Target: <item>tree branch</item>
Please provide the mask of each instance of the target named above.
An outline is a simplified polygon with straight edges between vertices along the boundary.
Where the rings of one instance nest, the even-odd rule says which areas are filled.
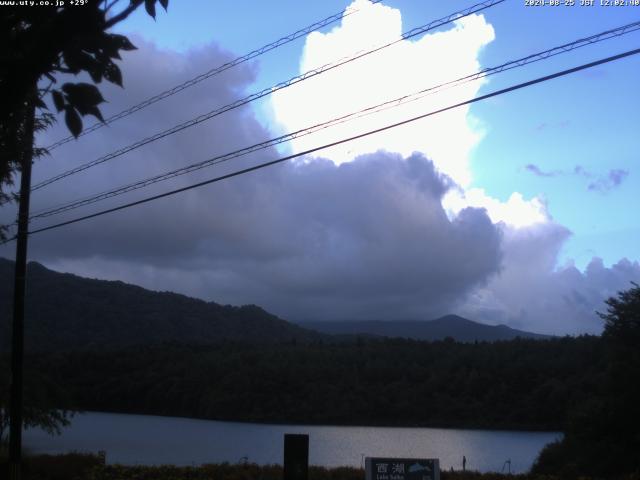
[[[105,14],[114,6],[118,3],[119,3],[119,0],[114,0],[109,4],[107,6],[107,0],[105,0],[105,6],[104,10]]]
[[[128,7],[105,23],[105,31],[120,22],[124,20],[132,13],[136,10],[143,0],[132,0],[131,4]]]

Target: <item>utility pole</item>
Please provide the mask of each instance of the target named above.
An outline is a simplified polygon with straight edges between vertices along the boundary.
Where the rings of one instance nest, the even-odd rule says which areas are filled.
[[[34,125],[35,119],[35,105],[37,97],[37,86],[34,86],[24,111],[24,142],[20,153],[21,173],[18,219],[18,224],[14,282],[13,314],[11,360],[10,406],[9,470],[11,480],[21,480],[22,447],[23,401],[23,370],[24,348],[24,315],[26,280],[27,247],[31,182],[31,174],[33,158]]]

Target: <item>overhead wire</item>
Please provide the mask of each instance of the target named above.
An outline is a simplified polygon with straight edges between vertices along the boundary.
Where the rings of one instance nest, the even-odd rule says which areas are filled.
[[[472,6],[403,33],[399,38],[371,49],[341,59],[336,62],[326,64],[256,93],[250,95],[224,106],[199,116],[122,148],[84,164],[44,180],[32,186],[32,192],[58,181],[118,157],[143,146],[208,120],[222,114],[300,82],[316,76],[392,46],[400,42],[427,32],[456,20],[470,15],[504,2],[506,0],[486,0]]]
[[[189,165],[93,195],[36,212],[30,216],[30,220],[48,217],[130,192],[163,181],[215,165],[286,142],[293,140],[348,121],[416,101],[445,89],[454,87],[496,74],[543,60],[589,45],[630,33],[640,29],[640,20],[626,25],[611,29],[530,55],[506,62],[500,65],[483,69],[477,72],[412,93],[399,97],[353,112],[277,137],[237,150],[213,157],[206,160]]]
[[[47,231],[126,209],[180,193],[268,167],[299,157],[372,135],[463,106],[534,85],[600,65],[619,60],[640,53],[640,48],[621,53],[547,75],[492,92],[398,122],[362,133],[277,159],[206,180],[194,184],[169,191],[132,202],[55,224],[29,231],[29,235]],[[15,237],[0,243],[3,244],[15,239]]]
[[[79,136],[84,136],[116,121],[126,117],[159,101],[174,95],[203,81],[221,73],[231,68],[253,59],[275,49],[320,29],[361,10],[360,8],[348,8],[347,10],[338,12],[275,41],[234,59],[149,98],[105,119],[104,122],[98,122],[82,131]],[[74,135],[68,135],[45,148],[50,151],[75,139]],[[380,2],[383,0],[369,0],[372,5]]]

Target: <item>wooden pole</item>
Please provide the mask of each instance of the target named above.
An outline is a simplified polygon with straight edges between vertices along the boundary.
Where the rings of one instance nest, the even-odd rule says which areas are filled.
[[[31,182],[31,173],[33,158],[33,149],[35,110],[35,101],[38,90],[34,88],[25,110],[24,139],[24,146],[21,157],[21,175],[19,204],[17,242],[15,264],[11,361],[9,456],[10,480],[21,480],[22,447],[23,401],[23,369],[24,347],[24,315],[26,280],[27,247]]]

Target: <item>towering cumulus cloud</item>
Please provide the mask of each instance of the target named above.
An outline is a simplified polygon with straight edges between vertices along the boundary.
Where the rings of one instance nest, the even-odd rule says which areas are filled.
[[[558,267],[558,256],[571,231],[553,221],[543,200],[535,197],[526,201],[519,192],[513,192],[506,202],[491,198],[480,187],[468,188],[472,181],[469,165],[469,152],[482,138],[481,122],[470,115],[468,108],[460,108],[414,124],[335,148],[323,153],[339,164],[354,158],[355,154],[383,149],[407,155],[417,150],[433,160],[437,169],[457,182],[442,200],[451,219],[455,219],[471,206],[484,209],[502,235],[501,248],[503,255],[501,262],[487,282],[467,295],[460,290],[456,312],[491,323],[506,323],[516,327],[557,334],[601,331],[601,324],[594,310],[603,308],[603,300],[618,290],[628,288],[630,280],[640,279],[640,265],[624,259],[610,269],[595,258],[584,273],[570,265]],[[273,102],[276,118],[289,131],[449,81],[479,70],[478,56],[482,48],[495,38],[494,30],[480,14],[457,20],[452,28],[405,41],[378,54],[371,55],[351,63],[344,68],[276,93]],[[328,34],[315,33],[307,38],[300,70],[304,72],[370,47],[397,39],[402,30],[400,11],[358,0],[351,5],[368,13],[349,17]],[[425,113],[475,96],[482,83],[476,82],[426,97],[422,100],[325,131],[322,135],[297,141],[295,148],[303,150],[317,143],[327,142]]]
[[[595,258],[583,273],[571,265],[557,267],[558,254],[571,232],[551,219],[544,201],[514,192],[506,202],[493,199],[472,183],[468,153],[482,138],[481,123],[465,108],[307,157],[124,211],[32,236],[30,257],[54,268],[94,277],[118,279],[157,289],[172,290],[224,303],[255,303],[287,319],[424,319],[455,312],[489,323],[504,322],[520,328],[549,333],[599,332],[600,325],[594,312],[606,297],[640,279],[639,263],[623,260],[609,269]],[[274,94],[271,104],[280,129],[291,131],[479,70],[478,52],[494,39],[494,30],[480,14],[460,19],[452,26],[400,44]],[[260,125],[249,105],[34,193],[34,210],[100,191],[268,139],[276,135]],[[35,164],[36,181],[235,100],[254,81],[257,65],[231,70],[122,121],[54,151],[54,155]],[[117,111],[232,58],[214,45],[185,54],[163,51],[137,38],[138,51],[122,64],[127,96],[119,95],[116,89],[105,90],[111,112]],[[354,4],[363,10],[326,34],[314,33],[307,38],[300,69],[306,71],[368,47],[395,39],[403,29],[399,10],[358,0]],[[481,84],[473,83],[297,140],[292,148],[297,151],[403,119],[476,95]],[[272,149],[210,169],[201,170],[112,201],[109,206],[206,179],[235,168],[277,158],[278,152]],[[46,145],[65,133],[62,125],[39,140]],[[12,245],[1,247],[0,255],[12,257]],[[11,220],[14,213],[4,209],[0,219]],[[36,221],[35,227],[54,222]]]
[[[273,104],[276,118],[289,132],[433,87],[445,82],[476,72],[480,67],[477,57],[482,47],[494,39],[494,29],[478,14],[456,20],[452,28],[401,42],[273,94]],[[470,177],[467,160],[470,149],[478,142],[482,134],[470,126],[475,123],[466,107],[450,111],[441,115],[340,146],[322,153],[338,163],[350,160],[359,154],[383,149],[408,155],[415,151],[422,152],[435,161],[439,169],[461,184],[468,184]],[[368,0],[356,0],[350,7],[361,9],[357,14],[346,17],[341,25],[326,34],[315,32],[307,37],[300,68],[301,72],[309,71],[385,44],[397,40],[403,32],[400,11],[378,4],[370,5]],[[301,151],[313,146],[397,122],[454,103],[475,97],[483,82],[474,82],[427,96],[420,100],[326,130],[319,134],[294,141],[294,148]]]

